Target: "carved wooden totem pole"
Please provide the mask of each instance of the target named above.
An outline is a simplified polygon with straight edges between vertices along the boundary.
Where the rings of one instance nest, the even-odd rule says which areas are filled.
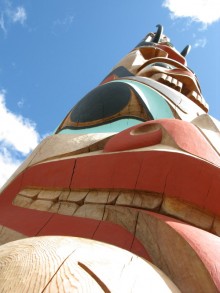
[[[103,82],[80,100],[67,115],[54,134],[42,141],[1,190],[0,203],[0,292],[164,292],[220,292],[220,287],[220,126],[219,122],[207,114],[209,108],[202,95],[198,80],[194,72],[187,67],[185,58],[190,48],[188,45],[180,54],[163,33],[162,25],[157,25],[157,33],[150,33],[123,59],[113,69]]]

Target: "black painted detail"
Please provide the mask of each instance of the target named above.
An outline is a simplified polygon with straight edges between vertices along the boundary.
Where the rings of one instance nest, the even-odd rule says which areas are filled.
[[[161,37],[163,33],[163,26],[159,24],[156,26],[158,28],[156,33],[155,34],[155,35],[152,41],[155,43],[159,43]]]
[[[142,41],[135,46],[135,48],[141,47],[145,46],[143,47],[157,47],[157,44],[153,43],[154,42],[149,42],[144,39]]]
[[[79,130],[80,129],[88,129],[103,125],[107,125],[107,124],[116,122],[117,121],[129,119],[134,119],[140,121],[140,123],[143,122],[147,121],[146,120],[142,118],[136,117],[134,117],[128,116],[127,115],[122,117],[117,117],[110,120],[110,121],[108,120],[104,122],[96,123],[95,125],[91,124],[93,125],[79,126],[74,126],[70,125],[63,127],[56,132],[57,133],[58,133],[62,130],[67,129]]]
[[[181,51],[181,55],[184,57],[186,57],[190,51],[191,50],[191,46],[189,45],[188,45]]]
[[[118,113],[128,104],[130,100],[131,94],[130,86],[128,84],[112,82],[113,83],[108,83],[100,86],[96,88],[87,94],[83,99],[78,102],[71,112],[70,117],[72,122],[90,122],[110,117]]]
[[[111,70],[110,74],[107,75],[102,82],[102,83],[108,78],[112,75],[113,75],[117,77],[121,77],[134,76],[134,74],[133,74],[123,66],[120,66],[118,67],[112,71]]]

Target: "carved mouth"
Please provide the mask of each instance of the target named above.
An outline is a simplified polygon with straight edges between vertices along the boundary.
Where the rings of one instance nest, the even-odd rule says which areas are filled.
[[[13,205],[25,208],[61,214],[68,216],[71,216],[89,218],[98,220],[115,221],[116,218],[125,217],[126,221],[121,220],[128,229],[127,224],[128,215],[136,217],[136,213],[139,212],[149,211],[170,216],[191,224],[202,229],[210,231],[213,224],[215,221],[215,217],[203,210],[186,202],[181,201],[176,198],[169,197],[163,194],[149,191],[127,190],[71,190],[49,190],[33,188],[28,188],[20,191],[14,199],[13,201]],[[213,233],[218,235],[218,231],[211,231]]]
[[[196,77],[193,72],[192,72],[186,67],[178,62],[172,60],[167,58],[163,58],[154,58],[146,62],[139,70],[138,75],[150,78],[167,86],[181,93],[187,97],[199,106],[205,111],[208,112],[208,106],[205,101],[201,94],[201,90]]]
[[[193,90],[189,90],[188,86],[183,82],[176,78],[172,77],[172,76],[165,73],[154,73],[150,78],[154,79],[154,80],[159,82],[174,89],[175,90],[181,93],[200,106],[203,110],[207,111],[207,105],[203,97],[197,91]]]
[[[171,76],[164,73],[157,73],[153,75],[152,74],[151,78],[168,86],[174,89],[179,92],[182,92],[183,87],[183,83],[175,78],[174,78]]]

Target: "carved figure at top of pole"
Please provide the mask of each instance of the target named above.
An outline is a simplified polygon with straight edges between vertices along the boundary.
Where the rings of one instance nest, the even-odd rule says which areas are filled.
[[[141,121],[147,121],[160,118],[174,118],[189,121],[208,111],[208,106],[202,95],[199,83],[194,72],[187,67],[185,57],[191,48],[188,44],[182,51],[181,54],[176,50],[170,42],[169,38],[164,35],[162,26],[158,24],[158,29],[156,33],[150,33],[127,55],[118,63],[100,85],[85,96],[70,112],[58,128],[56,133],[79,133],[109,132],[120,131],[124,129],[137,124]]]

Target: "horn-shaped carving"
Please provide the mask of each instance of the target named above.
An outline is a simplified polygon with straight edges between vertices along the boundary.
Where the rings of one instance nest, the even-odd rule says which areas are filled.
[[[186,57],[190,51],[191,49],[191,47],[192,46],[188,45],[182,50],[181,55],[184,57]]]
[[[163,26],[159,24],[155,27],[158,27],[157,31],[152,41],[156,43],[158,43],[160,39],[163,32]]]

